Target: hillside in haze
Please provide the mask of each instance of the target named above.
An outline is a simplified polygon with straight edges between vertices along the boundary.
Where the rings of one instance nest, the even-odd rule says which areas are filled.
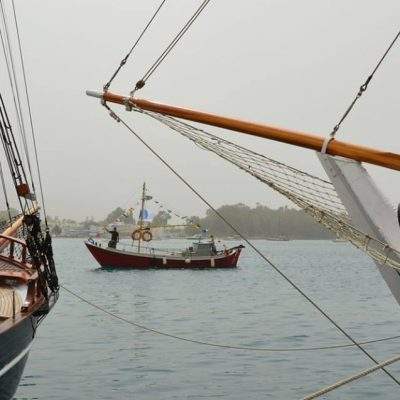
[[[261,238],[266,237],[285,236],[292,239],[331,239],[333,235],[314,221],[310,216],[306,215],[303,211],[285,207],[274,209],[268,207],[260,204],[253,208],[241,203],[233,205],[224,205],[217,209],[233,226],[238,228],[241,233],[248,237],[257,237]],[[192,220],[200,224],[202,228],[207,228],[209,232],[217,236],[229,236],[236,233],[228,226],[211,210],[207,210],[205,218],[192,217]],[[188,229],[186,233],[194,233],[194,229]]]

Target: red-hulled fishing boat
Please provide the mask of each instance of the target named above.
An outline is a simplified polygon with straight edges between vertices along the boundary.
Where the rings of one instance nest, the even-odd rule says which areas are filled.
[[[236,267],[243,245],[241,245],[230,248],[217,249],[213,237],[205,237],[200,235],[199,240],[195,241],[191,246],[185,249],[178,250],[165,249],[150,247],[142,247],[142,241],[147,242],[151,241],[153,236],[151,230],[154,225],[146,225],[149,213],[145,207],[146,201],[153,198],[146,193],[146,186],[144,182],[142,192],[138,227],[132,234],[133,244],[130,246],[119,243],[119,236],[111,231],[112,237],[108,243],[90,238],[84,243],[98,263],[105,268],[136,268],[140,269],[157,268],[232,268]],[[163,227],[174,227],[183,225],[167,225]]]
[[[136,268],[140,269],[157,268],[225,268],[232,268],[236,267],[243,246],[242,245],[214,252],[212,242],[197,242],[187,249],[179,253],[171,251],[151,248],[146,248],[141,251],[132,251],[104,246],[100,243],[89,239],[85,244],[93,256],[100,265],[105,268]]]

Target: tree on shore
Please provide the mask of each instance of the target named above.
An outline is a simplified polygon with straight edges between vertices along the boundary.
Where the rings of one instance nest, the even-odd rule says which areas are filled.
[[[160,210],[154,217],[152,221],[151,226],[163,226],[167,225],[169,220],[171,219],[171,215],[167,212],[163,210]]]
[[[258,204],[253,208],[241,203],[233,205],[224,205],[218,208],[218,212],[228,220],[246,236],[263,237],[286,236],[293,239],[329,239],[334,236],[327,230],[318,224],[309,216],[302,211],[293,208],[283,207],[276,209],[272,209],[264,205]],[[210,233],[219,236],[229,236],[236,233],[210,209],[206,211],[206,217],[198,219],[199,224],[203,227],[209,229]],[[187,229],[185,233],[190,234],[196,233],[191,230]]]

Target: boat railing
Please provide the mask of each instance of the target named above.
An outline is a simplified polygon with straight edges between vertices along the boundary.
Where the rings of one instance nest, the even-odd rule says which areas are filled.
[[[14,261],[24,264],[30,262],[30,258],[26,243],[23,241],[17,238],[1,234],[0,235],[0,245],[2,249],[0,253],[1,256]]]
[[[17,220],[22,216],[22,214],[18,214],[16,215],[11,217],[11,219],[1,220],[0,221],[0,231],[3,231],[9,227]]]
[[[140,252],[145,253],[152,255],[156,253],[162,253],[166,255],[177,255],[181,256],[186,254],[188,256],[193,255],[190,249],[181,250],[183,248],[164,248],[148,246],[140,246]],[[133,243],[129,243],[119,242],[117,245],[116,250],[125,251],[133,251],[138,252],[139,250],[137,244]],[[97,240],[89,238],[89,242],[99,247],[108,248],[108,242],[103,239]],[[228,254],[232,251],[244,247],[241,245],[232,248],[228,248],[224,247],[224,249],[218,250],[214,255],[224,255]]]
[[[163,248],[148,246],[141,246],[140,249],[141,252],[146,253],[153,255],[155,254],[155,252],[168,254],[169,255],[177,255],[182,253],[182,249],[174,248]],[[138,246],[134,243],[129,243],[119,242],[116,248],[117,250],[126,251],[138,251]],[[108,242],[104,240],[89,239],[89,242],[91,242],[95,245],[100,247],[107,248],[108,246]]]

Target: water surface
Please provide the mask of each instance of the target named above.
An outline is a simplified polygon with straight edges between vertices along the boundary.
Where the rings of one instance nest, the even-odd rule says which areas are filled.
[[[373,364],[357,349],[345,349],[311,352],[280,352],[274,353],[214,348],[180,341],[150,333],[113,319],[61,290],[59,303],[40,327],[16,399],[136,399],[141,400],[168,399],[255,399],[297,399]],[[243,251],[238,268],[233,270],[188,270],[108,271],[100,270],[80,239],[56,239],[54,243],[59,275],[62,283],[110,311],[141,324],[173,334],[210,342],[260,348],[307,347],[346,343],[346,339],[262,260],[248,248]],[[400,310],[370,259],[348,244],[326,241],[306,241],[272,242],[257,240],[253,242],[349,332],[358,340],[398,335],[400,331]],[[400,389],[381,371],[328,395],[329,399],[399,399]],[[368,345],[367,349],[380,361],[397,354],[400,340]],[[170,240],[167,244],[172,247],[184,246],[186,242]],[[387,368],[400,378],[400,364]]]

